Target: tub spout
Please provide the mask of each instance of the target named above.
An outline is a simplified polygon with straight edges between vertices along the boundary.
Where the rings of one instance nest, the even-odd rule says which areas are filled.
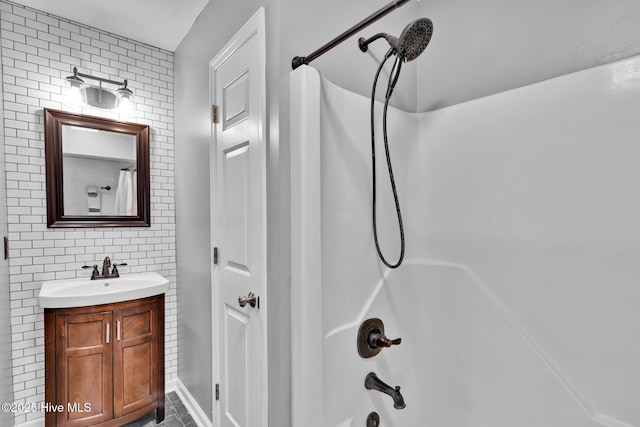
[[[382,392],[392,397],[394,404],[394,408],[399,409],[404,409],[406,405],[405,404],[402,394],[400,393],[400,389],[399,385],[394,388],[388,385],[381,380],[379,378],[374,372],[370,372],[367,376],[365,380],[365,388],[369,390],[374,390]]]

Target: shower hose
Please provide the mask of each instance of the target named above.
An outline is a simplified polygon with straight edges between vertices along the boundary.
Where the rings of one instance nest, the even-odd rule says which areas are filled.
[[[392,166],[389,150],[387,131],[387,113],[389,101],[394,88],[400,74],[402,59],[401,55],[397,55],[390,73],[385,98],[383,110],[383,138],[389,176],[391,186],[395,204],[395,208],[397,216],[400,236],[400,254],[398,260],[393,264],[388,261],[383,254],[379,243],[377,225],[376,188],[376,167],[375,144],[375,122],[374,118],[375,106],[375,94],[377,82],[381,71],[384,65],[391,55],[397,52],[392,47],[385,55],[378,68],[374,78],[371,97],[371,146],[372,168],[372,188],[373,192],[372,207],[372,211],[374,239],[377,252],[382,262],[388,267],[394,269],[401,265],[404,257],[405,249],[405,241],[403,223]]]

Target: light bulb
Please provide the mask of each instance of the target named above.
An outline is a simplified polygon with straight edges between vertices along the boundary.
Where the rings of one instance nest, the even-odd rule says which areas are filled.
[[[73,75],[66,77],[66,80],[69,86],[68,86],[64,102],[62,103],[66,106],[73,109],[81,109],[84,105],[84,101],[82,91],[81,92],[84,82],[78,75],[77,68],[73,67]]]
[[[64,104],[71,108],[81,108],[83,105],[83,99],[80,86],[78,85],[71,85],[68,90]]]
[[[119,105],[117,110],[120,115],[124,117],[133,117],[135,113],[134,106],[134,105],[130,98],[123,95],[120,99]]]
[[[118,89],[117,92],[119,100],[117,111],[121,117],[127,118],[131,118],[135,117],[135,106],[133,98],[133,93],[127,86],[128,82],[124,79],[123,86]]]

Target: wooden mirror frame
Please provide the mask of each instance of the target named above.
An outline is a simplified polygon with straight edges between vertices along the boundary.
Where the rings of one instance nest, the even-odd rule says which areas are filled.
[[[47,226],[51,228],[66,227],[150,227],[150,193],[149,126],[143,124],[123,122],[104,118],[72,113],[50,109],[44,109],[45,151],[46,181],[47,215]],[[74,126],[106,131],[130,134],[136,138],[137,195],[137,215],[128,216],[86,215],[64,215],[62,133],[62,125]]]

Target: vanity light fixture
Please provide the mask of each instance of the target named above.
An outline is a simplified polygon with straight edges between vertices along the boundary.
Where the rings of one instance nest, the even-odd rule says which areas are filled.
[[[66,77],[69,87],[63,104],[73,109],[83,108],[88,106],[101,109],[113,110],[124,117],[131,117],[135,115],[135,106],[133,96],[133,92],[127,87],[128,83],[126,79],[121,82],[78,72],[77,68],[73,67],[73,75]],[[93,86],[85,84],[83,78],[98,81],[98,86]],[[103,88],[103,83],[114,85],[119,87],[114,91]]]

